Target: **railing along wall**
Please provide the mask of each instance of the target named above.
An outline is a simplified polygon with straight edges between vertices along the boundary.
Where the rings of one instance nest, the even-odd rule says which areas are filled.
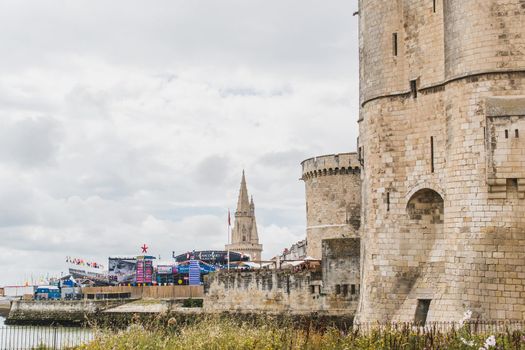
[[[96,296],[93,298],[97,299],[97,295],[118,294],[129,294],[130,298],[165,299],[174,299],[197,298],[202,298],[204,295],[203,286],[191,286],[186,285],[182,286],[120,286],[98,287],[86,287],[81,289],[85,299],[92,298],[89,296]]]
[[[365,334],[372,332],[385,332],[398,331],[402,332],[411,331],[423,333],[430,333],[441,332],[439,333],[455,332],[461,330],[466,331],[471,334],[477,334],[500,333],[525,330],[525,321],[501,321],[479,320],[475,320],[462,323],[458,322],[428,322],[423,325],[412,322],[394,322],[390,323],[368,322],[364,323],[354,322],[352,330]]]

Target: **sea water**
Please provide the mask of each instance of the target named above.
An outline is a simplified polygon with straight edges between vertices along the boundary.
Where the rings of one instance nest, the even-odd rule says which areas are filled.
[[[0,315],[0,349],[31,349],[40,345],[45,345],[54,349],[62,349],[68,347],[76,346],[87,343],[94,338],[94,331],[88,328],[80,327],[67,327],[33,326],[15,326],[5,325],[5,318]]]

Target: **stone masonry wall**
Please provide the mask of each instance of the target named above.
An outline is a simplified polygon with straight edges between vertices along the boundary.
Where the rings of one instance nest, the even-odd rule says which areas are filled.
[[[349,298],[354,301],[358,300],[360,284],[360,238],[337,238],[335,239],[324,239],[322,242],[322,251],[323,293],[331,295],[335,295]]]
[[[357,153],[342,153],[344,154],[320,156],[302,161],[302,179],[305,183],[307,224],[307,255],[317,259],[321,259],[321,241],[328,238],[359,237],[361,192],[360,169]]]
[[[354,295],[331,292],[327,293],[322,292],[322,282],[320,273],[302,272],[292,273],[288,271],[272,271],[227,272],[221,271],[208,276],[206,283],[207,287],[203,307],[205,312],[227,312],[283,314],[298,315],[316,313],[323,315],[354,315],[357,304],[357,297]]]
[[[433,1],[411,0],[388,1],[360,0],[361,107],[359,147],[364,163],[361,169],[362,191],[361,253],[363,266],[358,314],[360,321],[389,320],[413,321],[418,303],[430,300],[427,322],[459,320],[466,308],[474,311],[476,318],[525,320],[525,198],[524,163],[525,145],[522,140],[525,102],[525,4],[520,0],[437,0],[434,13]],[[392,54],[392,35],[398,33],[398,56]]]
[[[276,270],[230,271],[224,270],[205,276],[205,295],[203,308],[205,312],[230,312],[284,314],[301,315],[315,313],[332,316],[344,315],[354,317],[359,296],[360,273],[359,238],[345,238],[323,240],[322,271],[306,270],[295,272],[291,270],[281,269]]]

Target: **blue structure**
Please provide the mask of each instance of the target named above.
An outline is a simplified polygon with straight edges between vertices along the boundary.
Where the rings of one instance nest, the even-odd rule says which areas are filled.
[[[193,259],[189,261],[189,285],[200,285],[201,281],[200,277],[201,275],[201,269],[200,265],[198,261]]]
[[[35,292],[35,299],[38,300],[59,300],[61,297],[61,293],[59,288],[55,286],[39,286]]]

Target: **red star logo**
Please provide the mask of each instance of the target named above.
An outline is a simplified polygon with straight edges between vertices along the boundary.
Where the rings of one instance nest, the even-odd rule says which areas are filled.
[[[142,248],[141,246],[142,252],[143,253],[147,253],[148,247],[146,244],[143,244]]]

